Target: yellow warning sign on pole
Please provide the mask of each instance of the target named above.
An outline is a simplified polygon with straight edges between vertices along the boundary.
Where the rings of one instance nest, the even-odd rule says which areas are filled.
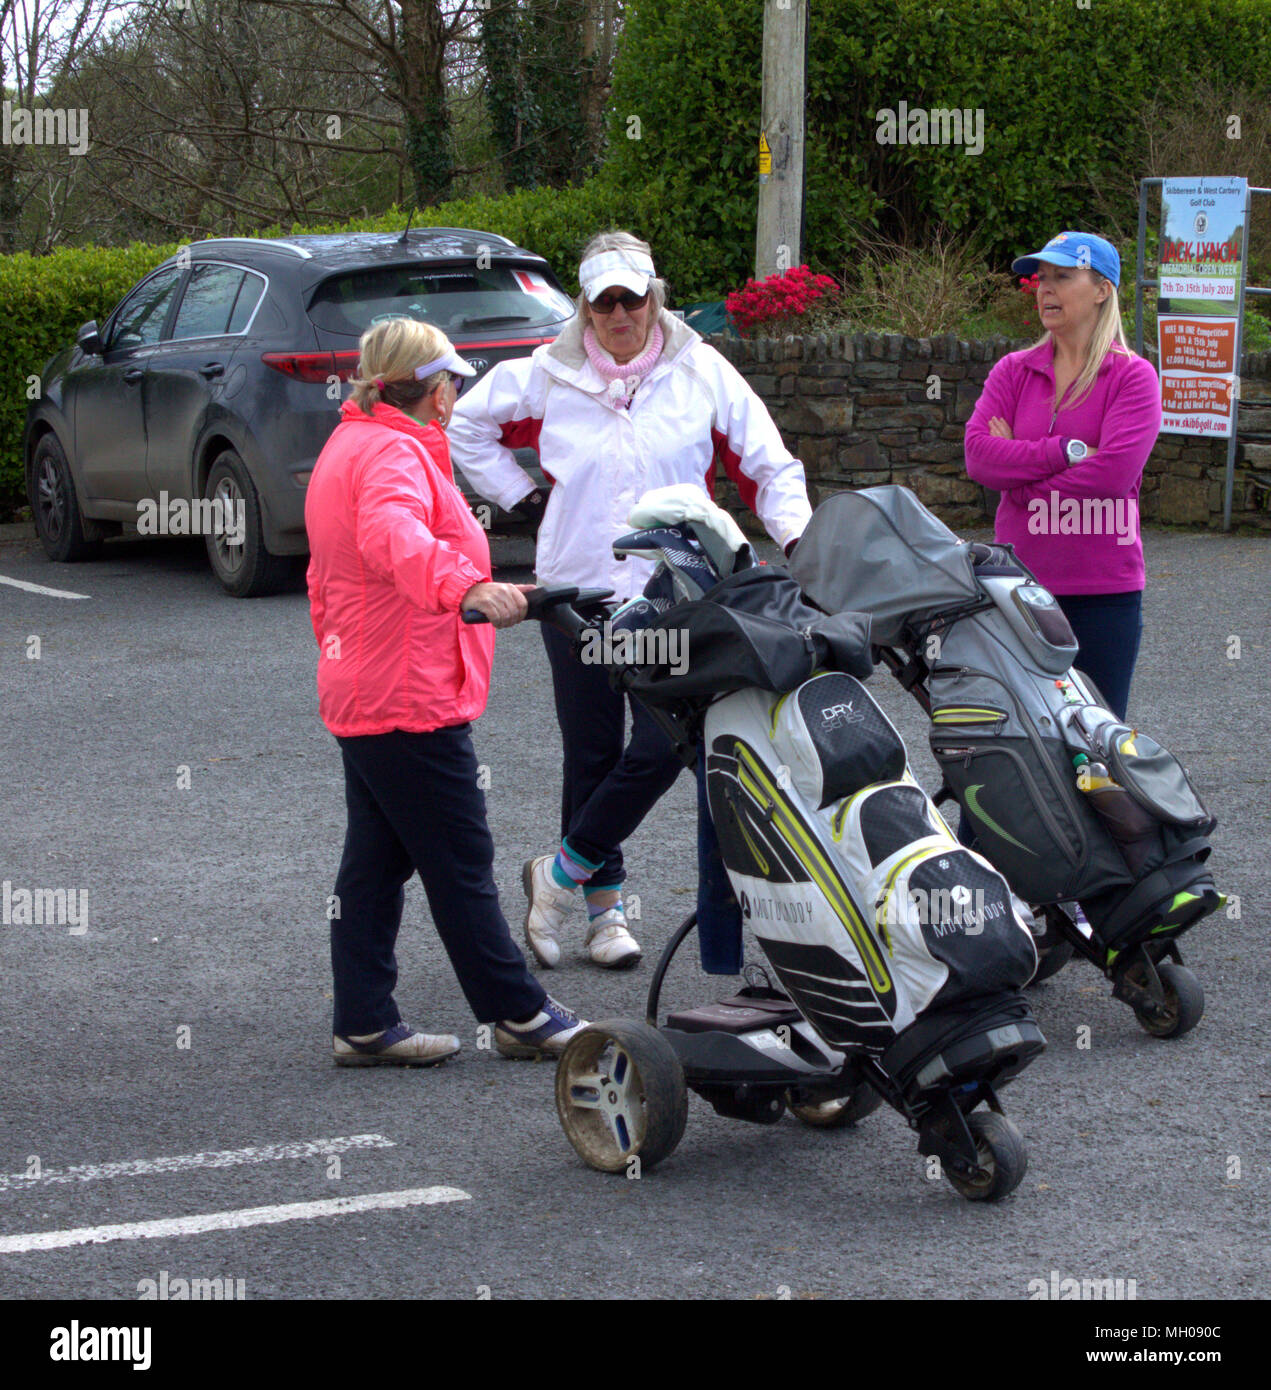
[[[766,177],[771,174],[772,164],[771,150],[762,130],[759,137],[759,167],[758,172],[761,177]]]

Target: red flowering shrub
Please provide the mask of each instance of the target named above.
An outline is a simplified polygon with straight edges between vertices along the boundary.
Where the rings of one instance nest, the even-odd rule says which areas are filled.
[[[838,295],[838,287],[831,276],[813,275],[808,265],[801,265],[758,281],[749,278],[743,288],[729,293],[725,302],[728,315],[743,336],[782,336],[787,333],[803,331],[799,322],[817,302],[828,302]]]
[[[1035,272],[1030,276],[1020,278],[1018,287],[1021,293],[1030,296],[1035,296],[1036,291],[1039,283],[1039,273]]]

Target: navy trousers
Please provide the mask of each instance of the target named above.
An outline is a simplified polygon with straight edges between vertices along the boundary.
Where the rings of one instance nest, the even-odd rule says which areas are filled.
[[[393,995],[397,977],[395,945],[402,918],[405,882],[417,870],[423,883],[434,923],[474,1016],[481,1022],[528,1018],[540,1009],[546,992],[530,972],[501,912],[492,870],[493,849],[470,731],[467,724],[426,733],[392,733],[339,739],[345,771],[348,829],[335,889],[338,911],[331,923],[331,952],[334,983],[334,1034],[372,1034],[401,1021]]]
[[[1057,601],[1067,617],[1079,644],[1079,651],[1075,666],[1093,679],[1111,711],[1124,721],[1127,712],[1129,691],[1140,645],[1142,630],[1142,591],[1116,594],[1057,596]]]
[[[590,887],[618,887],[626,878],[621,846],[675,781],[683,766],[666,736],[638,700],[631,700],[632,731],[624,748],[626,697],[612,688],[605,665],[584,665],[574,653],[568,637],[544,623],[541,629],[552,673],[556,710],[564,751],[561,834],[584,860],[599,865],[590,880]]]
[[[1122,721],[1126,717],[1129,691],[1142,635],[1142,591],[1115,594],[1055,596],[1068,619],[1080,647],[1074,665],[1093,680],[1110,709]],[[958,825],[958,840],[971,848],[975,845],[974,829],[964,812]]]

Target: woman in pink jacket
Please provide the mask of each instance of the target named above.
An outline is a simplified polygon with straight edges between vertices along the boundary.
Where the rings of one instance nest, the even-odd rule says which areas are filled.
[[[421,1034],[403,1023],[392,996],[397,974],[395,951],[407,879],[418,870],[439,935],[477,1020],[495,1022],[494,1043],[505,1056],[557,1054],[583,1023],[547,995],[529,971],[500,911],[492,870],[493,850],[469,727],[487,705],[495,627],[508,627],[526,616],[526,599],[518,586],[492,583],[488,541],[453,481],[445,429],[454,406],[459,378],[475,374],[440,331],[410,319],[391,319],[373,326],[360,341],[359,380],[314,468],[304,508],[311,554],[307,577],[313,627],[319,645],[318,686],[321,718],[341,745],[349,823],[334,895],[331,936],[334,994],[333,1056],[337,1065],[432,1065],[459,1051],[455,1036]],[[460,609],[484,612],[492,625],[463,624]]]
[[[1151,363],[1131,352],[1122,329],[1117,292],[1120,273],[1119,253],[1105,239],[1086,233],[1062,232],[1037,253],[1012,263],[1016,275],[1038,275],[1037,306],[1045,334],[1033,348],[1006,356],[992,368],[965,433],[967,475],[1002,494],[994,522],[997,541],[1012,543],[1022,560],[1058,599],[1079,642],[1078,667],[1093,679],[1112,711],[1124,719],[1142,630],[1141,603],[1145,576],[1137,503],[1144,467],[1160,431],[1161,409],[1157,375]]]

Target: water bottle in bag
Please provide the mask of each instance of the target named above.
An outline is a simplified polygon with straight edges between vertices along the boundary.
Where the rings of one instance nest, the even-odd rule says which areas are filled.
[[[1077,773],[1076,780],[1077,788],[1086,795],[1116,841],[1131,872],[1137,875],[1141,870],[1156,838],[1158,827],[1156,819],[1123,788],[1112,779],[1105,763],[1092,761],[1084,754],[1077,754],[1073,760]]]

